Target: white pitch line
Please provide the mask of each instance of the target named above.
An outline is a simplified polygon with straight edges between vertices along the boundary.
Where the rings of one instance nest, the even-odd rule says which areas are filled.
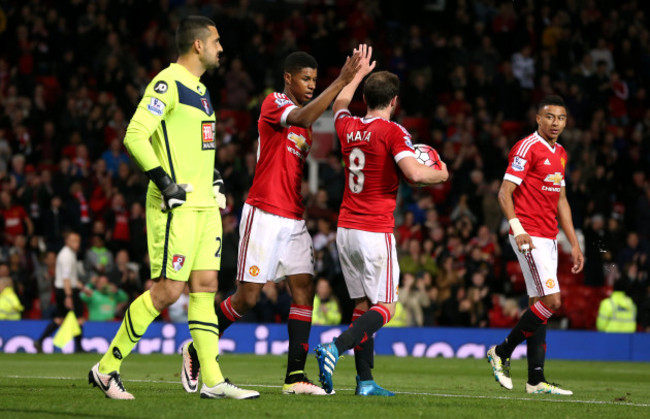
[[[619,402],[595,400],[556,399],[544,398],[518,397],[494,396],[471,395],[416,392],[411,392],[395,391],[396,394],[426,396],[434,397],[455,398],[478,399],[497,400],[520,401],[529,401],[559,403],[589,404],[596,405],[630,406],[634,407],[650,407],[650,404],[642,403]],[[34,376],[8,375],[7,378],[27,379],[31,378],[53,380],[79,380],[84,378],[76,377],[66,377]],[[125,382],[179,384],[179,381],[152,380],[129,379]],[[280,388],[283,386],[275,385],[254,384],[248,383],[242,383],[238,384],[244,387]],[[342,388],[337,388],[336,391],[354,391],[354,389]]]

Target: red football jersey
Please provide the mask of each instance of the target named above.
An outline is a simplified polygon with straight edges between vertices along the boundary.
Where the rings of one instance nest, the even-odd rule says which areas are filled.
[[[504,179],[512,182],[518,185],[513,194],[515,212],[523,227],[529,235],[544,238],[555,239],[559,230],[557,217],[559,200],[561,188],[565,186],[565,168],[567,161],[567,155],[565,149],[557,142],[553,148],[536,132],[516,143],[509,153],[509,162]]]
[[[337,226],[372,232],[394,232],[394,213],[399,182],[399,169],[397,162],[407,156],[415,157],[411,142],[411,137],[407,130],[398,124],[381,118],[365,118],[353,117],[347,109],[338,111],[335,117],[335,126],[344,160],[346,179],[347,180]]]
[[[312,134],[311,127],[307,129],[288,125],[286,121],[288,114],[297,106],[284,94],[275,92],[267,96],[262,104],[260,117],[258,121],[259,139],[257,161],[253,183],[248,195],[246,202],[251,205],[273,214],[292,219],[301,219],[304,209],[301,193],[301,184],[303,176],[303,165],[312,145]]]

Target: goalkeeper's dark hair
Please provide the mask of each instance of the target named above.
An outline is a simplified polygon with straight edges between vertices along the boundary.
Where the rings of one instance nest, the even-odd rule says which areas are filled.
[[[538,105],[537,109],[538,113],[546,106],[557,106],[564,107],[567,111],[567,107],[565,102],[562,97],[561,97],[557,95],[549,95],[543,98]]]
[[[364,83],[363,93],[368,109],[383,109],[389,106],[391,100],[399,94],[400,84],[398,76],[388,71],[380,71],[371,74]]]
[[[179,23],[176,32],[176,45],[178,53],[182,55],[188,52],[196,39],[199,39],[205,41],[210,34],[209,27],[212,26],[216,28],[214,21],[206,17],[193,15],[182,19]]]
[[[311,55],[307,53],[301,51],[297,51],[290,54],[285,58],[284,65],[284,72],[294,74],[305,68],[310,68],[317,69],[318,65],[317,60]]]

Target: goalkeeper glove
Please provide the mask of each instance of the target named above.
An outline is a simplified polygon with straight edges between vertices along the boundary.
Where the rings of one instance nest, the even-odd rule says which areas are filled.
[[[147,175],[158,188],[162,195],[163,201],[160,208],[164,211],[172,210],[184,204],[187,198],[186,194],[193,191],[193,188],[191,184],[178,184],[173,181],[172,180],[162,167],[159,166],[146,172]]]
[[[220,209],[226,209],[226,190],[224,182],[221,175],[219,171],[215,167],[214,171],[213,184],[213,190],[215,198],[217,204]]]

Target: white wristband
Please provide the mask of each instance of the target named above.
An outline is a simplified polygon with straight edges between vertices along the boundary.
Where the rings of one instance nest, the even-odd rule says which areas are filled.
[[[527,234],[525,230],[523,228],[518,218],[513,218],[508,221],[513,232],[513,236],[516,237],[522,234]]]

